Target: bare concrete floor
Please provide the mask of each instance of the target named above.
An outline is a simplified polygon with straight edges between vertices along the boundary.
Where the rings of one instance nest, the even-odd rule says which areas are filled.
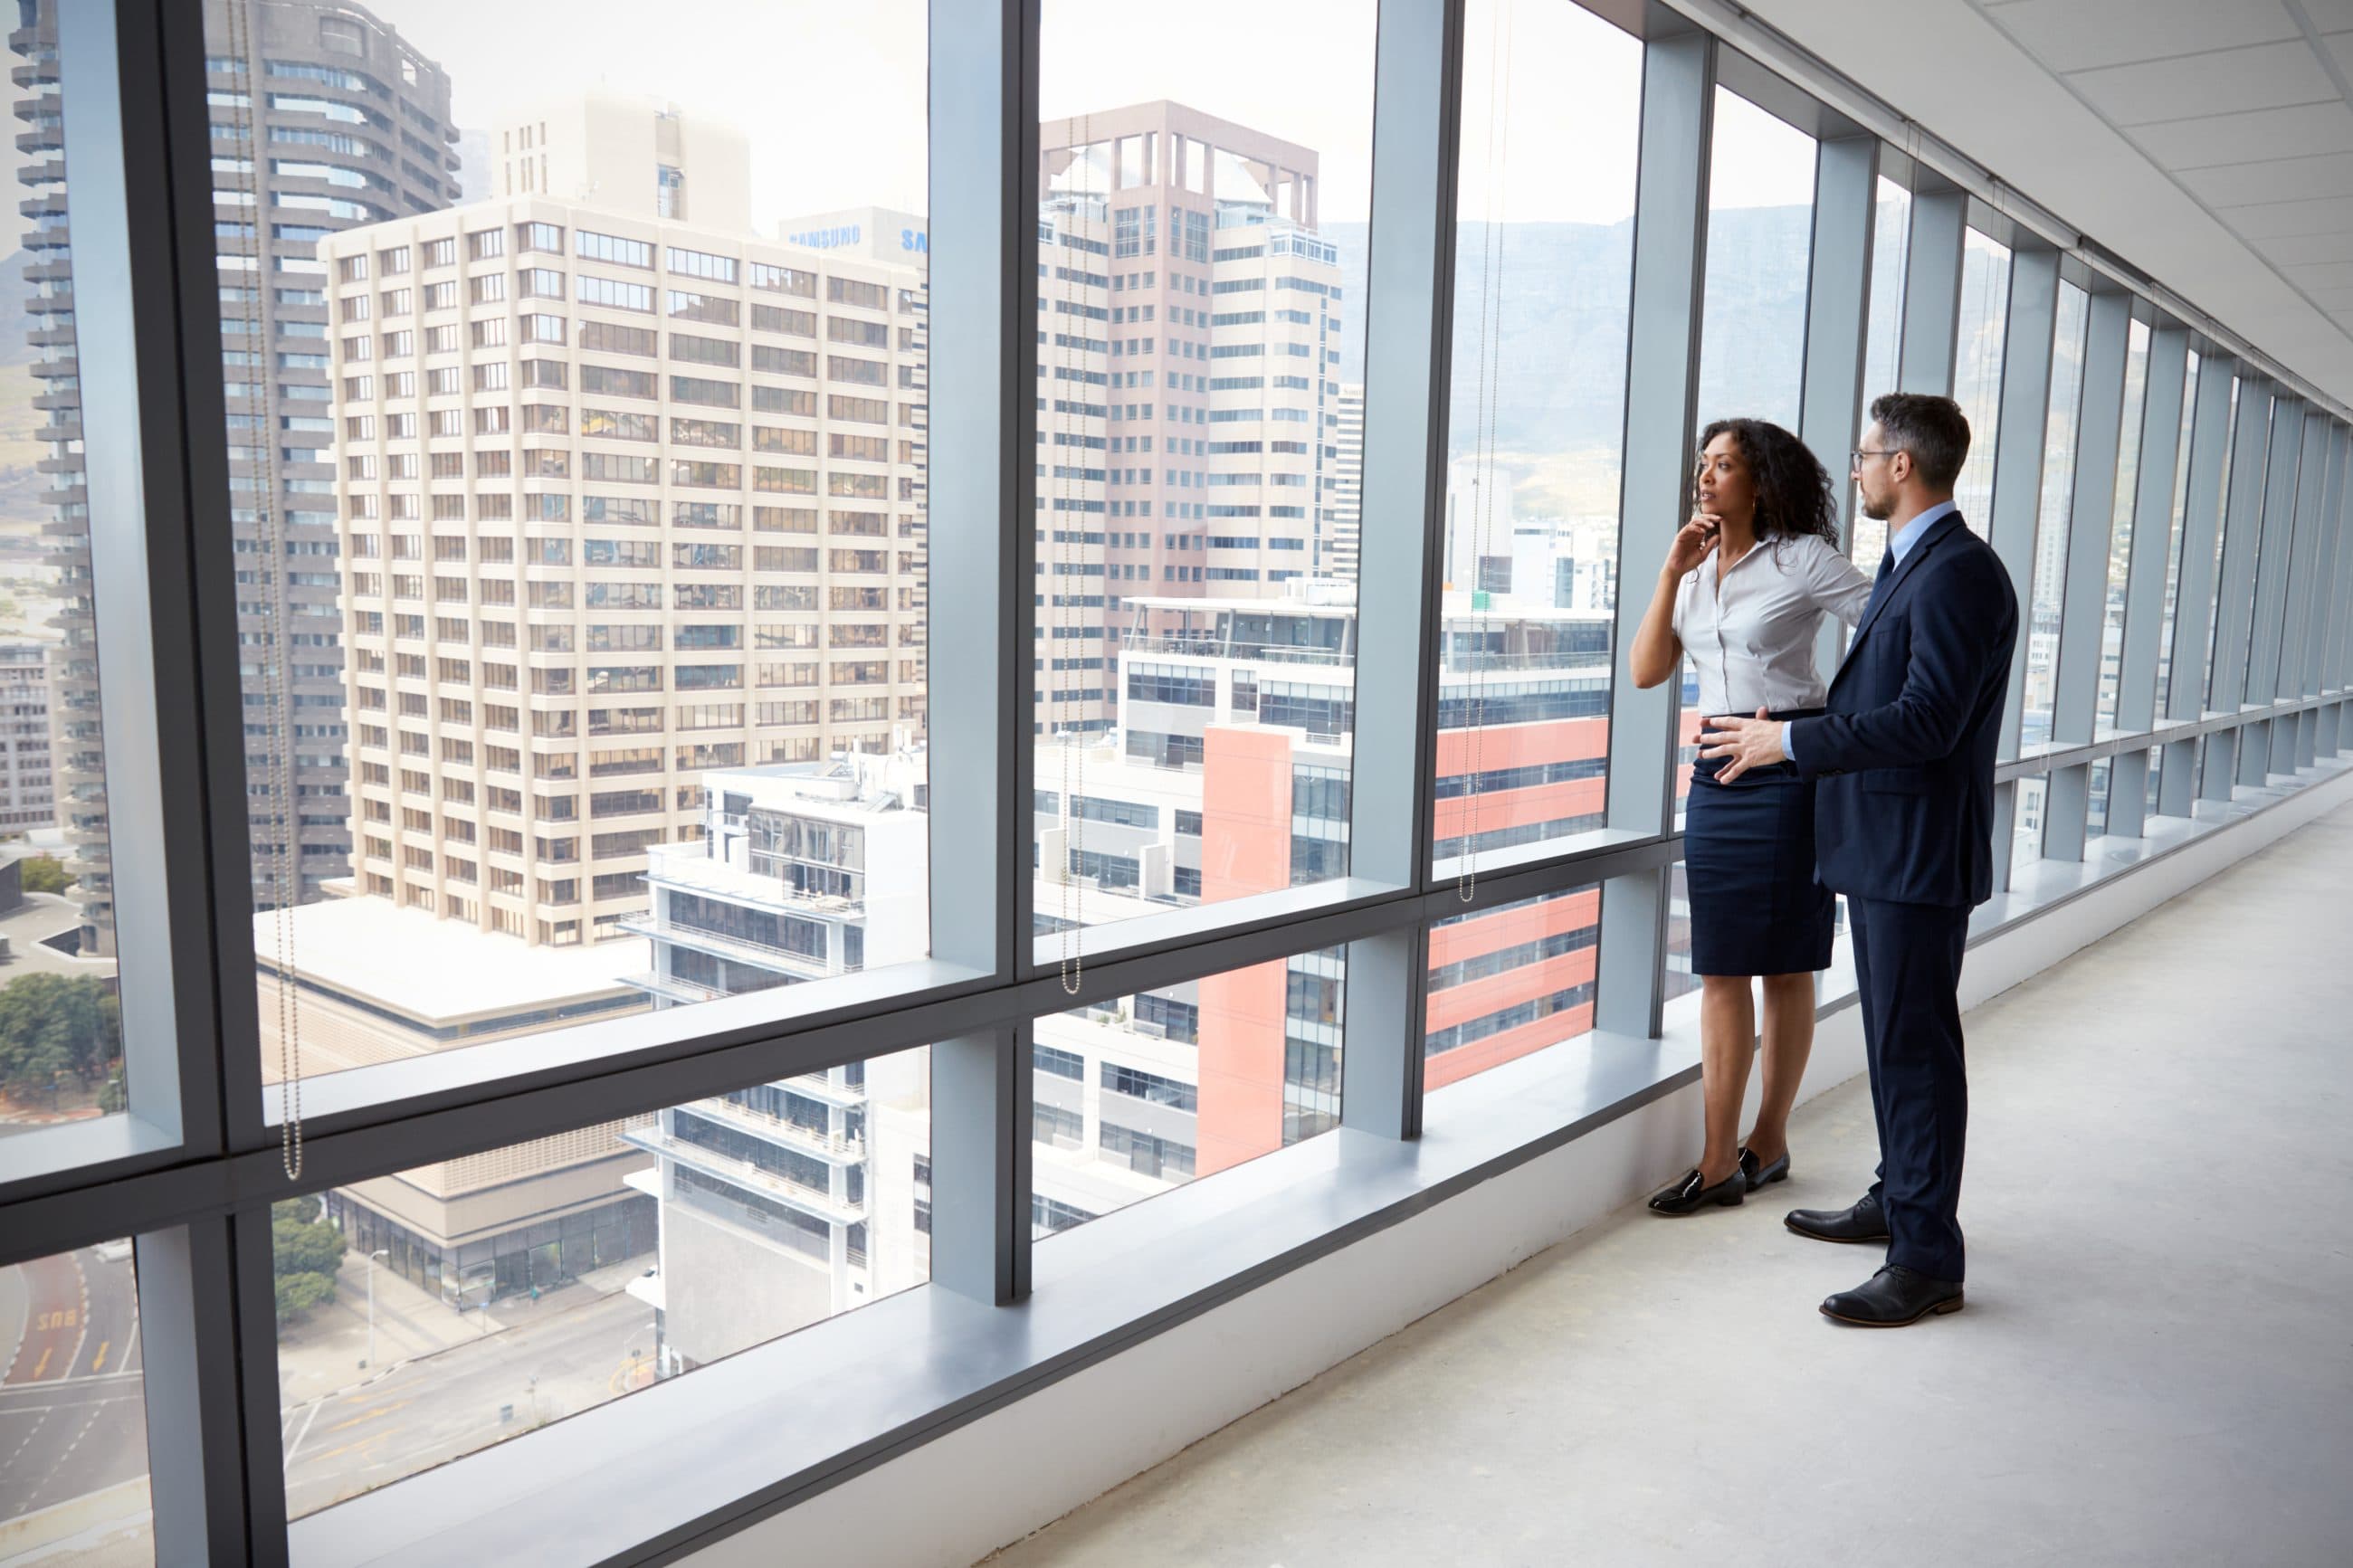
[[[990,1560],[996,1565],[1646,1564],[2353,1564],[2353,806],[2338,810],[1968,1016],[1973,1122],[1963,1218],[1972,1248],[1967,1310],[1899,1331],[1845,1331],[1819,1317],[1815,1303],[1878,1267],[1875,1250],[1806,1242],[1781,1227],[1786,1208],[1844,1204],[1866,1185],[1876,1156],[1866,1086],[1859,1078],[1809,1105],[1793,1128],[1796,1177],[1741,1208],[1676,1222],[1626,1209]]]

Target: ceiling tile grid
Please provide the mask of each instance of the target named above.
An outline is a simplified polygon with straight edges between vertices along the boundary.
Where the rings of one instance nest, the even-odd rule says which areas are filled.
[[[2152,163],[2353,342],[2353,0],[1968,0],[1969,5]]]

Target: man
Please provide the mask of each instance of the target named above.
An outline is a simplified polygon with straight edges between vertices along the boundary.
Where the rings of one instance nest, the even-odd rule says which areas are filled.
[[[1824,716],[1788,722],[1722,717],[1702,734],[1703,756],[1729,758],[1723,777],[1787,759],[1816,784],[1817,856],[1821,881],[1847,896],[1882,1163],[1873,1188],[1848,1209],[1792,1211],[1788,1229],[1825,1241],[1887,1243],[1887,1263],[1869,1282],[1825,1300],[1820,1311],[1839,1322],[1894,1327],[1961,1309],[1965,1258],[1957,1215],[1968,1100],[1957,992],[1970,910],[1992,895],[1993,769],[2019,615],[2013,585],[1993,550],[1966,527],[1951,499],[1970,441],[1967,420],[1950,398],[1895,393],[1877,398],[1852,469],[1865,515],[1887,521],[1891,537],[1873,593],[1828,695]]]

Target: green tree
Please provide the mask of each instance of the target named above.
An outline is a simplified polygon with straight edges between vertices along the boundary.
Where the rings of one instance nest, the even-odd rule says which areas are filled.
[[[39,856],[28,858],[20,862],[22,887],[26,893],[63,893],[75,880],[53,857]]]
[[[315,1308],[334,1300],[338,1269],[347,1247],[341,1231],[320,1216],[322,1206],[316,1196],[280,1200],[272,1205],[273,1264],[278,1316],[281,1322],[300,1321]]]
[[[0,1081],[19,1094],[47,1088],[60,1071],[71,1073],[84,1082],[103,1077],[121,1055],[120,1004],[100,977],[34,973],[24,974],[0,987]]]

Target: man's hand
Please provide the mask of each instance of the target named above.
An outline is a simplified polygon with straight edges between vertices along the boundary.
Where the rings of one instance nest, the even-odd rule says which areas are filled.
[[[1785,761],[1782,721],[1767,720],[1766,708],[1760,707],[1754,719],[1722,717],[1706,721],[1715,727],[1704,729],[1699,736],[1702,758],[1730,758],[1715,777],[1718,783],[1730,784],[1753,768],[1771,765]]]

